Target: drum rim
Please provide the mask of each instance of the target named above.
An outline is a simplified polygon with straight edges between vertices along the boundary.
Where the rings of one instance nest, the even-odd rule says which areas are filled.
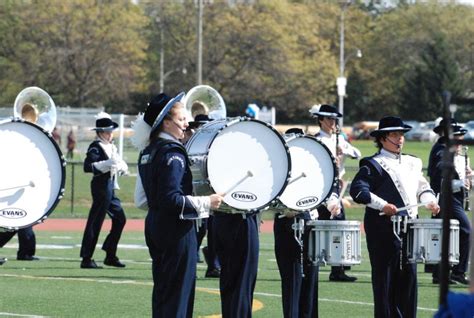
[[[65,190],[66,168],[66,160],[60,149],[58,144],[54,140],[51,133],[47,131],[40,126],[17,117],[13,117],[4,121],[0,121],[0,125],[11,123],[23,123],[31,126],[37,129],[50,140],[59,156],[59,160],[61,168],[61,181],[59,189],[57,194],[55,200],[49,209],[37,220],[29,224],[16,227],[10,227],[0,226],[0,228],[5,229],[8,231],[21,229],[25,228],[44,222],[47,218],[54,210],[59,203],[59,202],[63,197]]]
[[[285,189],[289,181],[291,173],[292,165],[291,158],[288,145],[281,134],[270,124],[256,119],[243,116],[238,117],[223,119],[220,119],[227,122],[217,131],[209,145],[209,150],[217,136],[221,134],[224,129],[232,125],[242,122],[254,122],[265,126],[271,129],[274,134],[278,137],[282,144],[285,150],[288,166],[286,177],[281,188],[275,196],[265,204],[261,206],[249,209],[243,209],[234,207],[229,205],[232,208],[241,211],[247,211],[250,213],[257,212],[264,209],[269,206],[276,201],[277,201]],[[210,182],[209,184],[210,188],[215,192],[214,188],[212,186]],[[208,164],[206,159],[206,169],[208,169],[207,164]]]
[[[316,142],[324,148],[329,155],[333,164],[333,172],[334,178],[333,178],[331,190],[335,187],[338,180],[335,157],[332,154],[328,147],[314,136],[305,134],[288,134],[289,139],[284,141],[287,143],[298,138],[308,138]],[[329,191],[323,200],[321,200],[319,204],[313,207],[302,210],[290,208],[285,205],[278,197],[278,199],[285,208],[302,213],[310,211],[316,209],[329,200],[333,191]],[[290,181],[288,179],[287,183]],[[284,135],[281,137],[284,138]],[[288,145],[288,149],[290,148]]]

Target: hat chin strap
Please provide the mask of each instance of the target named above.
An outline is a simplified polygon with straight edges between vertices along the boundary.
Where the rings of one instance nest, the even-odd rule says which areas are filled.
[[[393,142],[387,135],[386,139],[388,142],[395,146],[396,146],[399,151],[400,152],[401,152],[402,144],[400,144]]]

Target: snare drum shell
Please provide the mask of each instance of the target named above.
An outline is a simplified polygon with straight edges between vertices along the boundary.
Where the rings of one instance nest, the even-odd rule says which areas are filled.
[[[414,219],[408,221],[407,246],[407,252],[408,262],[412,263],[437,264],[441,262],[442,244],[442,219]],[[448,262],[453,265],[459,263],[459,221],[452,219],[450,222],[450,234],[449,255]]]
[[[321,221],[312,221],[307,224],[311,229],[308,249],[309,257],[312,262],[321,265],[329,265],[333,266],[344,265],[346,266],[357,265],[361,263],[361,254],[360,221],[345,221],[323,220]]]

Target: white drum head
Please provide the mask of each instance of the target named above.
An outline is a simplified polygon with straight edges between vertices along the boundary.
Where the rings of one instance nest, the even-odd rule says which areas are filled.
[[[209,150],[207,166],[210,183],[216,193],[225,193],[224,202],[235,209],[244,210],[258,210],[264,208],[280,195],[286,185],[291,166],[289,154],[287,146],[283,139],[276,130],[264,123],[256,120],[241,119],[229,123],[219,132],[213,141]]]
[[[290,152],[292,165],[291,178],[283,193],[280,197],[280,201],[287,207],[294,210],[303,211],[311,210],[322,204],[330,195],[336,179],[335,161],[330,152],[324,145],[315,138],[310,136],[293,135],[286,137]]]
[[[21,121],[9,121],[0,123],[0,148],[2,152],[0,159],[0,227],[10,229],[24,228],[43,220],[55,207],[64,191],[65,175],[65,162],[57,145],[54,141],[44,130],[33,124]]]

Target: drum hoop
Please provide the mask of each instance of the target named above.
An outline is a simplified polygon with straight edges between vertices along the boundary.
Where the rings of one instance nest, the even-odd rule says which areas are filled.
[[[56,199],[46,213],[41,216],[41,218],[29,224],[16,227],[0,227],[9,230],[15,230],[24,228],[28,227],[44,222],[47,218],[54,210],[63,196],[65,191],[66,167],[66,161],[57,143],[53,139],[51,134],[40,126],[17,117],[13,117],[9,120],[0,122],[0,125],[4,124],[20,122],[31,126],[37,129],[47,137],[52,143],[59,156],[59,159],[61,167],[61,182],[58,193],[56,195]]]
[[[287,143],[295,139],[300,138],[307,138],[311,139],[316,142],[324,148],[330,157],[333,164],[332,166],[333,168],[333,173],[334,177],[332,183],[332,188],[336,187],[336,182],[338,182],[338,179],[336,165],[336,160],[327,146],[322,142],[315,137],[310,135],[304,134],[294,134],[294,136],[288,137],[290,138],[286,141]],[[329,200],[333,191],[329,191],[325,198],[321,200],[319,204],[317,206],[303,210],[294,210],[302,213],[307,212],[316,209]],[[279,201],[286,207],[283,202]]]
[[[240,116],[242,117],[231,118],[224,126],[220,128],[212,139],[209,145],[209,150],[216,137],[222,133],[224,129],[237,123],[242,122],[254,122],[265,126],[271,129],[274,134],[279,138],[285,150],[288,164],[288,171],[284,182],[282,187],[276,195],[267,203],[263,205],[258,207],[240,211],[247,211],[250,213],[257,212],[265,208],[270,205],[273,201],[278,200],[281,195],[284,191],[289,181],[291,173],[291,158],[288,144],[286,142],[283,137],[273,126],[268,123],[256,119]],[[210,183],[210,188],[214,191],[211,184]],[[207,160],[206,162],[206,172],[207,170]]]

